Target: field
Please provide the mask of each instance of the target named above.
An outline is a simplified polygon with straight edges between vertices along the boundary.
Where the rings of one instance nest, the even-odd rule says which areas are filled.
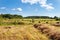
[[[0,40],[53,40],[51,37],[50,39],[51,35],[52,34],[48,33],[49,31],[46,32],[44,28],[46,26],[47,29],[48,27],[48,30],[52,30],[50,32],[54,34],[54,32],[56,32],[60,34],[59,32],[60,30],[60,25],[56,25],[54,24],[59,24],[59,21],[57,21],[54,19],[33,19],[35,20],[29,19],[0,19]],[[34,24],[38,24],[37,27],[38,28],[35,28]],[[58,38],[57,36],[56,40],[60,40],[59,38],[60,38],[59,36]],[[41,24],[43,28],[42,27],[40,30],[40,24]],[[49,35],[47,37],[47,32]],[[42,31],[41,29],[42,29],[44,30]],[[57,34],[56,33],[56,35],[57,35]],[[55,40],[55,39],[54,38],[54,40]]]

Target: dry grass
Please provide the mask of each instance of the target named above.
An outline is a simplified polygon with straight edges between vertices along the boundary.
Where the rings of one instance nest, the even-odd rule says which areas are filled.
[[[9,27],[5,27],[1,26],[0,29],[0,40],[48,40],[48,39],[45,35],[41,34],[38,30],[33,27],[31,26],[33,25],[26,25],[28,26],[25,25],[21,27],[14,27],[16,26]]]
[[[1,24],[0,24],[1,26],[0,26],[0,40],[51,40],[46,36],[46,33],[44,34],[40,30],[42,29],[38,30],[40,28],[38,27],[38,29],[35,28],[33,27],[33,24],[38,23],[40,21],[40,23],[44,23],[43,26],[40,27],[43,28],[47,27],[48,30],[47,31],[50,30],[51,31],[51,33],[54,33],[55,30],[59,32],[60,31],[60,27],[55,27],[50,25],[51,24],[56,22],[55,20],[50,20],[50,19],[48,19],[46,20],[46,19],[35,19],[35,22],[34,23],[31,22],[32,20],[30,19],[28,20],[28,19],[24,19],[23,21],[22,19],[6,19],[4,20],[4,19],[3,20],[0,20],[0,22]],[[26,23],[24,25],[23,24],[22,25],[20,25],[20,22]],[[46,32],[46,30],[43,31],[43,32]],[[12,24],[12,23],[15,23],[15,24]],[[51,35],[50,33],[49,35]],[[52,31],[51,31],[52,30]],[[58,31],[59,30],[59,31]],[[58,34],[58,33],[57,33]]]
[[[35,24],[34,27],[39,30],[44,34],[45,34],[50,38],[48,39],[55,40],[60,40],[60,33],[59,29],[58,29],[54,26],[49,25],[45,24]]]

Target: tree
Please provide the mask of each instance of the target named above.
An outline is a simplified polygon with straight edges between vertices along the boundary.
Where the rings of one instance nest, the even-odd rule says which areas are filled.
[[[54,16],[54,18],[56,21],[60,21],[60,17],[59,19],[57,16]]]
[[[11,19],[14,18],[22,18],[22,16],[21,15],[17,15],[5,14],[1,14],[0,17],[5,18]]]
[[[57,19],[59,17],[55,16],[54,15],[54,19]]]

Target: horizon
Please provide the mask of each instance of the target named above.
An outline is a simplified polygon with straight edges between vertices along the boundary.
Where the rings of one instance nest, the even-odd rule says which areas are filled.
[[[26,17],[33,17],[31,16],[35,17],[37,15],[33,15],[25,16],[21,15],[19,16]],[[10,15],[20,15],[18,14],[8,14]],[[54,18],[55,16],[48,16],[46,17],[50,17]],[[0,16],[1,14],[5,15],[5,12],[4,14],[2,13],[1,12]],[[36,17],[40,17],[42,16],[38,16]],[[60,17],[56,16],[57,17],[60,18]],[[6,13],[7,14],[9,13]]]
[[[60,8],[60,0],[0,0],[0,15],[2,13],[3,14],[7,14],[5,13],[10,14],[15,14],[25,16],[23,17],[30,16],[45,16],[54,17],[55,16],[60,17],[60,10],[59,12]]]

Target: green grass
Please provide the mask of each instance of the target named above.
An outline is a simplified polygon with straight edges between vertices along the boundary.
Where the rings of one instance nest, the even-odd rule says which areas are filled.
[[[50,25],[53,21],[53,23],[57,22],[53,19],[34,19],[34,23],[32,21],[32,19],[0,19],[0,25],[16,25],[25,24],[26,25],[27,24],[28,25],[37,23],[40,21],[40,23],[44,23],[48,22]]]

